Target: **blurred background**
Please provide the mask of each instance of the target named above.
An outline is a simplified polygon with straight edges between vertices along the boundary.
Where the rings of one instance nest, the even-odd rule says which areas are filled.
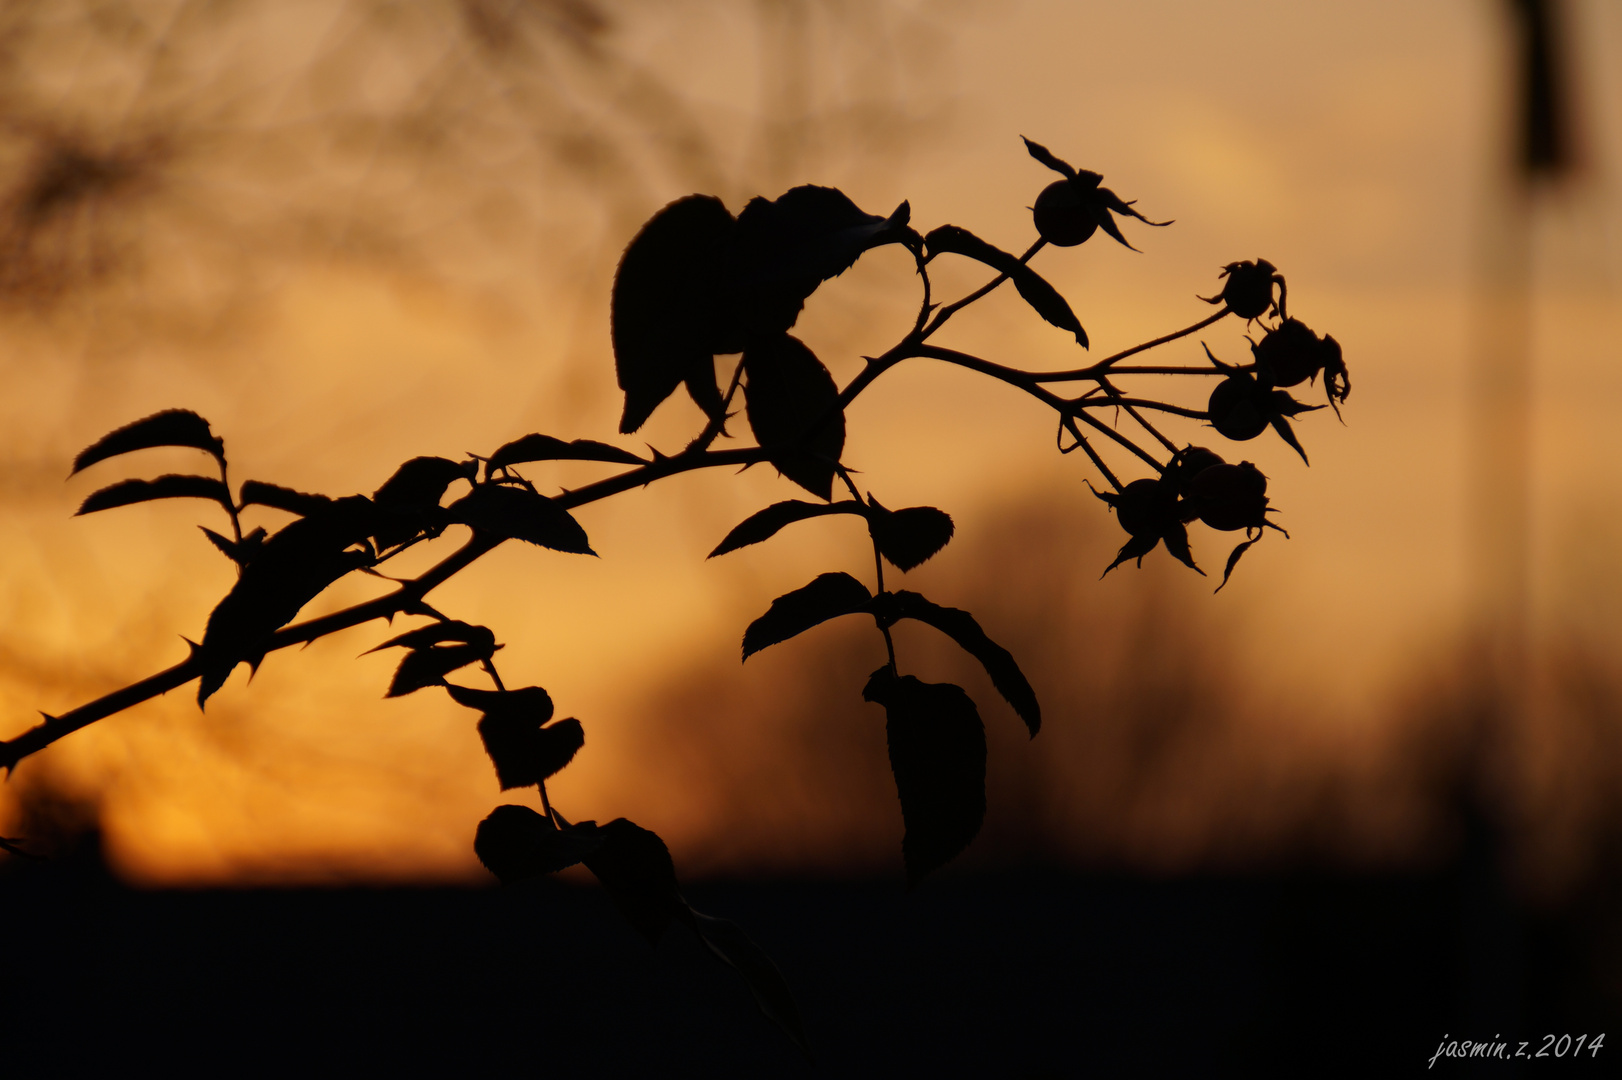
[[[1475,0],[1343,4],[760,0],[62,1],[0,5],[0,721],[7,735],[177,661],[234,575],[194,526],[222,527],[193,501],[70,516],[87,493],[117,478],[194,468],[191,452],[147,451],[64,482],[73,454],[109,429],[165,407],[199,410],[225,438],[234,475],[336,494],[373,491],[405,457],[489,452],[524,433],[611,439],[620,406],[607,335],[609,283],[621,248],[655,209],[695,191],[742,203],[805,182],[839,186],[870,213],[910,200],[916,227],[956,223],[1016,252],[1035,238],[1026,208],[1051,177],[1018,141],[1037,139],[1173,227],[1125,226],[1140,255],[1105,240],[1040,254],[1036,267],[1071,299],[1100,356],[1202,319],[1224,263],[1266,257],[1289,278],[1291,313],[1342,343],[1354,386],[1342,426],[1325,410],[1297,423],[1311,467],[1270,436],[1237,448],[1190,421],[1167,430],[1261,467],[1289,539],[1270,533],[1221,593],[1159,552],[1097,580],[1124,536],[1087,487],[1090,465],[1055,453],[1049,417],[1011,390],[917,360],[882,380],[850,410],[847,458],[888,506],[936,504],[957,520],[957,540],[904,584],[975,615],[1020,660],[1045,704],[1045,729],[1033,743],[986,682],[926,631],[899,641],[909,670],[962,680],[980,702],[992,743],[988,826],[952,874],[1034,865],[1160,876],[1321,868],[1352,874],[1419,874],[1458,863],[1478,832],[1514,903],[1555,911],[1603,893],[1622,863],[1622,475],[1622,304],[1622,11],[1601,0],[1546,6],[1555,16],[1566,144],[1529,194],[1516,192],[1523,5]],[[549,789],[571,819],[628,816],[666,837],[686,877],[900,877],[900,827],[878,710],[858,697],[883,648],[867,628],[833,623],[738,666],[738,635],[774,596],[827,569],[866,570],[862,537],[834,518],[711,562],[703,556],[738,519],[796,490],[766,470],[682,477],[580,512],[601,560],[503,548],[433,596],[440,610],[496,629],[507,680],[542,685],[587,729],[586,751]],[[0,834],[45,836],[66,818],[96,822],[115,874],[139,886],[481,882],[472,828],[501,798],[467,714],[432,692],[383,702],[393,658],[359,655],[386,634],[368,625],[238,673],[202,715],[184,691],[95,725],[25,762],[0,793]],[[844,382],[909,327],[917,290],[906,253],[881,248],[813,297],[796,330]],[[1520,215],[1525,441],[1525,496],[1482,430],[1480,354],[1496,348],[1505,215]],[[946,338],[959,347],[1030,369],[1079,366],[1075,345],[1001,293],[958,317]],[[1514,686],[1483,644],[1507,608],[1489,597],[1493,506],[1525,524]],[[1153,354],[1166,364],[1246,357],[1243,327],[1231,320]],[[677,450],[702,419],[674,397],[626,447]],[[1194,553],[1209,572],[1234,538],[1193,527]],[[601,475],[573,464],[532,470],[543,489]],[[358,580],[317,598],[314,614],[377,592]],[[1199,408],[1206,390],[1173,382],[1144,388]],[[945,296],[979,279],[942,268]]]

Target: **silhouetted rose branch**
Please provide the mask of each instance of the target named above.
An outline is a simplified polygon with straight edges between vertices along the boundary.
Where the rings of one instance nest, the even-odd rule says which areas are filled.
[[[1192,522],[1246,534],[1228,556],[1222,581],[1271,524],[1265,477],[1250,463],[1229,464],[1212,450],[1171,440],[1146,413],[1206,421],[1227,440],[1246,441],[1271,428],[1306,459],[1290,419],[1318,408],[1297,402],[1287,389],[1322,377],[1328,404],[1339,410],[1350,389],[1338,344],[1287,315],[1284,278],[1265,260],[1229,263],[1211,314],[1187,327],[1072,371],[1029,372],[930,342],[953,316],[1007,281],[1043,320],[1089,345],[1086,332],[1065,298],[1029,266],[1045,245],[1076,246],[1100,229],[1128,248],[1114,215],[1151,223],[1089,173],[1026,141],[1031,156],[1062,175],[1034,200],[1038,240],[1017,257],[952,224],[919,235],[905,203],[887,217],[866,214],[839,190],[804,185],[771,201],[755,198],[736,217],[713,196],[688,196],[660,210],[628,245],[615,277],[611,324],[617,379],[625,397],[620,433],[633,433],[681,386],[705,415],[705,425],[681,452],[647,458],[605,443],[532,434],[465,461],[420,456],[404,463],[372,496],[327,497],[248,479],[232,494],[223,442],[196,413],[170,409],[111,432],[76,457],[74,473],[139,449],[192,447],[213,457],[219,477],[177,474],[118,482],[89,495],[78,513],[184,496],[215,501],[231,519],[231,535],[202,530],[239,572],[185,661],[0,742],[0,765],[8,769],[65,735],[196,679],[201,707],[239,664],[370,621],[411,614],[429,620],[375,646],[404,651],[386,696],[438,687],[481,716],[476,726],[503,790],[535,787],[540,807],[501,805],[478,826],[473,848],[484,865],[506,883],[584,863],[638,930],[654,942],[676,918],[745,978],[762,1009],[806,1049],[794,1003],[771,961],[733,924],[695,912],[682,898],[667,848],[655,834],[627,821],[569,823],[550,802],[545,781],[568,764],[585,741],[578,719],[553,720],[553,699],[540,686],[508,687],[497,670],[494,631],[451,618],[428,605],[430,592],[506,541],[516,539],[561,552],[595,554],[571,510],[687,471],[768,463],[818,501],[786,500],[754,513],[723,537],[710,557],[762,542],[793,523],[825,516],[859,517],[873,545],[873,588],[846,572],[830,572],[777,599],[743,633],[743,658],[835,617],[859,613],[875,621],[887,656],[861,692],[887,712],[886,738],[904,820],[903,859],[911,883],[958,855],[978,833],[985,813],[986,740],[976,704],[961,688],[902,674],[890,628],[905,618],[933,626],[975,657],[1034,737],[1042,721],[1037,697],[1014,659],[967,613],[885,585],[886,562],[904,574],[941,551],[954,535],[953,519],[935,507],[888,508],[844,466],[845,410],[878,377],[908,359],[932,360],[971,369],[1024,392],[1055,411],[1060,452],[1084,451],[1108,487],[1096,494],[1113,509],[1128,538],[1105,573],[1160,546],[1197,572],[1185,527]],[[913,329],[841,388],[810,349],[790,333],[808,296],[870,249],[894,243],[912,253],[923,290]],[[471,527],[473,537],[436,565],[380,597],[296,624],[297,613],[336,580],[357,572],[375,575],[397,554],[442,536],[452,524]],[[1120,361],[1196,333],[1231,314],[1261,327],[1248,363],[1225,363],[1206,350],[1206,365],[1124,365]],[[628,466],[617,474],[548,498],[517,467],[565,458]],[[1125,393],[1116,382],[1140,374],[1216,378],[1203,409]],[[931,263],[944,255],[971,259],[997,272],[985,285],[943,307],[932,300]],[[755,446],[716,450],[740,394]],[[1109,443],[1153,473],[1123,484],[1099,450]],[[242,525],[249,507],[269,507],[295,517],[275,533]],[[715,377],[717,355],[739,355],[724,393]],[[1079,381],[1089,388],[1068,398],[1056,388]],[[489,687],[464,685],[480,670]]]

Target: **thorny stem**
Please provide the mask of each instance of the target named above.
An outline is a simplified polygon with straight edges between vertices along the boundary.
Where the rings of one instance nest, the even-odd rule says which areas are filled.
[[[1118,493],[1125,489],[1120,481],[1078,429],[1073,416],[1066,415],[1061,418],[1061,435],[1067,429],[1076,441],[1071,447],[1065,447],[1061,444],[1059,448],[1061,453],[1068,454],[1079,446]]]
[[[886,591],[885,587],[882,554],[870,520],[868,530],[873,551],[875,567],[876,594],[882,594]],[[875,613],[875,623],[885,642],[890,672],[894,676],[899,677],[896,654],[893,640],[890,630]],[[857,503],[862,504],[863,500],[860,492],[846,469],[840,467],[838,474]]]
[[[1073,423],[1077,418],[1112,439],[1160,472],[1166,468],[1133,442],[1084,411],[1094,404],[1062,399],[1041,387],[1042,382],[1089,380],[1101,382],[1117,361],[1199,331],[1230,313],[1226,307],[1190,327],[1122,351],[1087,368],[1055,373],[1029,373],[924,343],[957,311],[990,293],[1008,278],[1002,273],[981,288],[936,311],[934,317],[865,367],[839,394],[837,405],[807,431],[808,437],[849,406],[880,375],[908,357],[934,358],[971,368],[1014,385],[1054,408],[1093,463],[1118,491],[1122,485]],[[421,609],[424,596],[505,542],[503,538],[475,530],[473,537],[450,556],[386,595],[276,630],[266,642],[266,653],[309,642],[367,622]],[[0,741],[0,767],[9,773],[22,760],[71,733],[191,682],[203,673],[201,648],[194,646],[186,660],[58,716],[44,714],[44,721],[10,740]],[[656,454],[653,461],[555,497],[554,503],[571,510],[680,473],[732,465],[747,467],[768,459],[761,446],[715,451],[707,449],[724,423],[725,407],[721,419],[712,417],[700,437],[673,458]],[[1204,413],[1125,398],[1114,401],[1100,399],[1097,404],[1138,405],[1203,420]],[[1169,368],[1121,368],[1116,373],[1217,374],[1217,370]],[[741,379],[741,361],[724,401],[731,403]],[[1019,258],[1024,264],[1046,245],[1040,239]],[[893,643],[886,629],[885,638],[893,671],[895,662]],[[882,592],[882,556],[875,550],[879,585]],[[922,313],[928,314],[928,277],[920,263],[927,291]],[[232,524],[240,541],[240,525],[234,512]]]
[[[695,453],[705,451],[724,430],[726,421],[729,417],[728,411],[740,384],[743,371],[741,356],[735,368],[718,414],[710,419],[703,431],[686,447],[683,453]]]

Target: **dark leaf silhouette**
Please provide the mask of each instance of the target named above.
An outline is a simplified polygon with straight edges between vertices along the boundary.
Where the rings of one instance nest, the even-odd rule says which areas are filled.
[[[742,647],[743,659],[769,646],[789,639],[829,619],[865,610],[873,596],[861,582],[843,571],[821,574],[807,585],[775,599],[766,613],[751,623],[744,634]]]
[[[866,516],[865,508],[857,502],[825,503],[813,503],[795,500],[789,500],[774,504],[752,515],[731,530],[707,557],[712,558],[768,539],[789,524],[815,517],[841,513]]]
[[[202,450],[223,461],[223,440],[213,435],[207,421],[197,414],[188,410],[173,409],[160,412],[114,430],[84,450],[75,458],[72,472],[76,473],[100,461],[136,450],[164,446],[189,447]]]
[[[215,547],[234,561],[240,563],[242,559],[236,542],[210,529],[199,526],[201,530]]]
[[[459,479],[472,481],[477,467],[477,461],[459,462],[436,456],[419,456],[404,462],[388,480],[374,493],[373,500],[378,506],[387,508],[406,507],[437,506],[451,483]]]
[[[213,500],[230,510],[232,505],[229,491],[223,482],[217,479],[192,475],[168,474],[153,480],[132,479],[120,482],[96,491],[84,500],[76,514],[82,515],[112,508],[165,498],[201,498]]]
[[[1064,175],[1067,179],[1074,180],[1078,178],[1078,171],[1066,162],[1052,154],[1045,146],[1022,136],[1022,140],[1031,156],[1047,167]]]
[[[1086,333],[1064,297],[1049,283],[1015,256],[992,245],[959,226],[948,225],[932,230],[925,238],[926,249],[931,258],[943,252],[955,253],[981,262],[1010,278],[1023,299],[1047,322],[1074,335],[1078,343],[1085,348],[1089,343]]]
[[[241,567],[250,562],[262,545],[266,537],[266,532],[262,527],[256,528],[243,536],[240,542],[232,540],[208,528],[198,526],[216,548],[225,554]]]
[[[736,924],[729,920],[709,916],[687,906],[687,912],[693,929],[712,954],[738,972],[749,987],[761,1012],[784,1030],[809,1061],[811,1055],[797,1006],[781,973],[769,956]]]
[[[220,687],[237,664],[246,660],[256,667],[270,634],[293,619],[301,608],[336,579],[371,562],[373,556],[364,543],[376,528],[376,509],[363,495],[336,500],[322,512],[294,521],[264,541],[227,596],[212,611],[200,649],[203,662],[198,698],[200,706]]]
[[[650,219],[627,247],[616,272],[611,302],[611,330],[618,383],[625,396],[620,432],[636,432],[656,408],[684,382],[700,408],[719,404],[712,359],[715,352],[739,351],[741,344],[724,340],[729,334],[716,326],[716,259],[735,222],[730,212],[714,196],[692,195],[669,204]]]
[[[562,829],[541,814],[527,807],[509,804],[498,807],[480,823],[475,835],[474,850],[482,864],[505,885],[564,869],[580,862],[601,847],[604,833],[591,822],[584,822]]]
[[[869,493],[870,525],[874,539],[884,557],[904,572],[915,568],[943,549],[953,536],[954,524],[949,515],[933,507],[909,507],[894,511],[887,510]]]
[[[1128,561],[1136,560],[1141,568],[1141,559],[1157,546],[1161,538],[1157,533],[1142,533],[1130,537],[1119,550],[1116,557],[1100,576],[1107,576],[1113,569]]]
[[[504,706],[486,712],[476,726],[487,753],[495,767],[502,790],[539,784],[565,767],[584,743],[584,731],[579,719],[569,718],[541,727],[552,711],[548,707],[544,714],[518,706]]]
[[[601,883],[624,916],[652,944],[656,944],[673,916],[686,908],[678,889],[672,860],[665,844],[657,835],[621,817],[597,829],[602,844],[582,860]]]
[[[833,480],[844,445],[845,425],[837,387],[828,370],[808,347],[790,335],[782,334],[751,345],[744,355],[747,417],[757,442],[770,453],[769,459],[784,476],[825,500],[831,497]]]
[[[890,620],[908,618],[925,623],[944,633],[982,664],[995,687],[1025,723],[1033,737],[1039,731],[1041,723],[1040,705],[1033,690],[1010,653],[988,637],[971,614],[960,609],[938,606],[915,592],[899,591],[879,597],[874,609]]]
[[[957,685],[924,683],[913,676],[896,677],[888,666],[874,673],[863,692],[864,699],[882,704],[887,713],[887,745],[904,818],[903,854],[910,886],[960,853],[977,836],[985,815],[986,744],[983,725],[971,698]]]
[[[361,655],[365,655],[392,647],[402,647],[417,649],[449,642],[476,645],[494,650],[494,633],[486,627],[455,620],[441,620],[400,634],[374,647]]]
[[[257,504],[283,510],[301,516],[306,516],[318,512],[331,505],[332,499],[326,495],[305,493],[278,485],[252,480],[243,483],[241,489],[241,501],[244,506]]]
[[[527,489],[501,484],[483,484],[447,508],[450,519],[502,537],[517,539],[562,552],[593,554],[587,534],[569,513],[554,501]]]
[[[426,687],[440,684],[446,674],[471,664],[489,660],[498,646],[481,642],[476,644],[456,644],[413,649],[402,658],[385,696],[389,698],[402,696]]]
[[[823,281],[843,273],[868,249],[891,243],[918,244],[917,234],[908,227],[910,208],[904,201],[888,218],[864,213],[843,191],[807,184],[790,190],[775,200],[752,198],[738,218],[724,263],[723,284],[729,322],[741,329],[744,351],[750,341],[784,332],[793,326],[806,300]]]
[[[630,452],[599,441],[579,439],[568,442],[543,434],[530,434],[502,446],[488,460],[487,469],[490,473],[510,465],[547,460],[585,460],[637,465],[647,464],[645,460]]]

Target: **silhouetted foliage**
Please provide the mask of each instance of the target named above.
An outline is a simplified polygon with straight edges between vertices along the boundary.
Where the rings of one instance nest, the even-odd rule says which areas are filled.
[[[1039,238],[1018,258],[955,224],[916,233],[905,201],[887,217],[866,213],[840,190],[809,185],[749,202],[736,217],[713,195],[689,195],[656,212],[627,247],[613,286],[611,327],[624,433],[635,432],[682,385],[704,413],[703,429],[678,453],[642,456],[606,443],[531,433],[464,460],[419,456],[406,461],[371,495],[327,496],[247,479],[233,502],[223,443],[197,413],[170,409],[115,430],[77,456],[73,471],[137,450],[162,446],[198,448],[215,458],[220,476],[169,475],[116,482],[87,497],[80,514],[170,497],[214,499],[230,516],[231,535],[203,528],[210,542],[236,564],[239,578],[210,614],[201,641],[182,664],[0,743],[0,766],[9,767],[64,734],[196,678],[201,706],[244,661],[255,669],[268,652],[396,614],[429,619],[374,646],[406,650],[385,692],[389,698],[443,686],[452,702],[480,714],[474,726],[504,791],[534,786],[541,808],[500,805],[476,829],[474,853],[505,884],[584,863],[640,935],[655,943],[674,919],[689,927],[748,983],[761,1009],[810,1054],[794,1003],[777,968],[736,925],[694,911],[682,897],[670,852],[657,834],[625,820],[571,824],[552,806],[545,784],[583,749],[587,727],[574,717],[555,721],[552,694],[537,685],[508,690],[497,669],[495,631],[448,617],[426,604],[426,594],[505,541],[518,540],[559,553],[595,554],[572,509],[691,470],[768,464],[821,501],[781,500],[744,519],[710,553],[711,558],[765,542],[792,523],[831,516],[860,518],[872,543],[872,585],[837,569],[777,598],[743,633],[743,659],[844,614],[872,618],[887,658],[860,692],[885,710],[887,747],[905,824],[902,857],[912,886],[972,843],[985,817],[986,736],[977,705],[959,685],[927,683],[903,671],[891,627],[907,618],[938,629],[978,661],[1034,738],[1043,720],[1037,694],[1015,660],[970,613],[885,584],[885,563],[905,574],[942,551],[956,532],[952,516],[934,506],[886,507],[845,462],[846,410],[854,398],[904,359],[929,359],[966,368],[1021,390],[1056,413],[1061,453],[1082,450],[1107,486],[1098,492],[1129,537],[1104,573],[1162,547],[1196,572],[1188,525],[1245,534],[1227,558],[1222,583],[1272,524],[1266,477],[1254,466],[1166,436],[1145,415],[1151,411],[1203,422],[1230,441],[1254,440],[1270,428],[1307,460],[1290,420],[1325,406],[1301,405],[1285,389],[1321,377],[1337,414],[1350,389],[1340,345],[1285,313],[1285,278],[1265,259],[1224,265],[1218,311],[1190,326],[1071,371],[1028,371],[932,344],[930,338],[961,310],[1009,280],[1032,310],[1086,348],[1089,339],[1068,301],[1028,264],[1046,245],[1076,246],[1100,230],[1129,248],[1114,215],[1154,224],[1086,172],[1026,140],[1032,158],[1064,176],[1037,195],[1032,216]],[[873,249],[894,244],[910,255],[923,291],[912,329],[841,389],[819,357],[790,333],[811,293]],[[401,552],[463,526],[472,532],[461,548],[385,596],[291,626],[303,607],[350,572],[372,572]],[[1207,366],[1126,366],[1129,356],[1182,339],[1231,314],[1262,325],[1248,365],[1222,363],[1206,348]],[[549,497],[517,471],[522,464],[564,459],[625,467],[588,485]],[[989,283],[946,306],[933,300],[929,267],[943,253],[975,260],[997,273]],[[1125,394],[1117,382],[1142,374],[1216,380],[1203,409]],[[717,451],[739,393],[755,445]],[[274,533],[241,520],[254,506],[296,515]],[[1101,447],[1153,474],[1122,481]],[[716,379],[716,356],[736,356],[725,391]],[[1073,382],[1088,388],[1070,398],[1054,390]],[[446,680],[488,678],[488,690]]]

